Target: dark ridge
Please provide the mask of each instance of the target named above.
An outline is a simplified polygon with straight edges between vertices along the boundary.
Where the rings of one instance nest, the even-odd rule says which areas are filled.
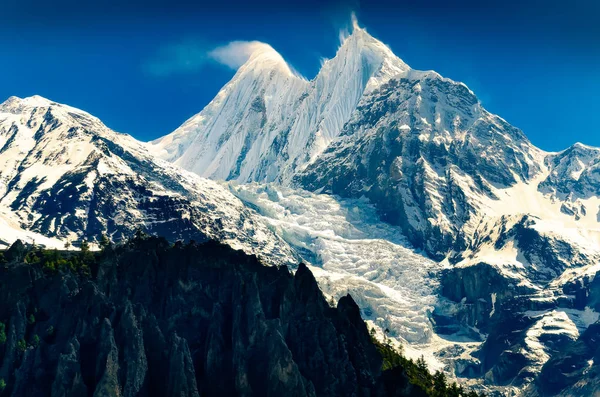
[[[216,242],[170,244],[168,240],[139,234],[133,239],[114,248],[107,240],[102,252],[92,253],[84,243],[80,251],[41,250],[18,242],[0,256],[0,390],[2,396],[320,396],[434,396],[433,379],[425,369],[426,377],[412,361],[404,359],[388,346],[373,340],[352,297],[344,296],[335,308],[330,307],[308,268],[301,263],[294,275],[285,267],[264,267],[256,258]],[[415,384],[414,380],[423,378],[430,383]],[[472,396],[464,393],[435,395]]]

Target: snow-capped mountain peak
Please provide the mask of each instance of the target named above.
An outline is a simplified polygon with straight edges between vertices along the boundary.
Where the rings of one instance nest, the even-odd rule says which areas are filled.
[[[44,120],[48,123],[51,119],[55,122],[67,122],[89,126],[100,125],[104,128],[98,128],[90,129],[89,133],[100,134],[108,130],[98,118],[80,109],[56,102],[50,99],[38,95],[34,95],[29,97],[21,98],[14,96],[9,97],[6,101],[0,104],[0,118],[5,119],[11,115],[18,115],[31,118],[35,114],[44,113]],[[112,134],[125,135],[119,134],[111,130]],[[2,141],[2,134],[0,134],[0,144]],[[33,128],[33,123],[28,126]]]
[[[394,54],[388,46],[368,33],[366,29],[359,26],[355,19],[353,21],[353,30],[351,34],[342,38],[342,43],[334,58],[325,63],[323,69],[325,70],[329,69],[338,70],[346,66],[351,65],[355,66],[355,73],[359,71],[365,83],[369,82],[371,87],[375,87],[390,78],[403,72],[407,72],[410,68],[407,64]]]
[[[245,49],[248,53],[248,59],[239,68],[238,73],[251,72],[256,73],[265,72],[273,73],[276,71],[284,74],[290,76],[296,75],[297,78],[298,76],[284,59],[273,47],[268,44],[256,41],[245,45]],[[220,51],[218,49],[214,51]]]
[[[577,201],[577,199],[586,199],[594,196],[598,196],[600,192],[600,149],[579,143],[575,144],[561,152],[548,154],[545,159],[546,165],[552,170],[546,179],[539,185],[544,191],[555,194],[558,198],[563,200],[567,198],[571,201]],[[575,212],[580,213],[582,208],[577,209],[565,207],[564,211],[568,213]]]
[[[21,98],[14,96],[9,97],[6,101],[0,104],[0,109],[5,112],[12,110],[16,110],[20,108],[43,107],[48,107],[56,103],[38,95],[34,95],[26,98]]]
[[[321,70],[313,80],[307,81],[295,73],[280,55],[269,45],[257,42],[244,48],[249,50],[248,58],[232,79],[202,111],[187,121],[173,133],[150,143],[149,148],[162,158],[172,161],[186,169],[211,178],[242,181],[289,181],[296,170],[303,168],[317,157],[340,132],[365,93],[379,87],[396,75],[407,72],[411,69],[385,45],[355,23],[352,33],[344,38],[335,56],[324,63]]]
[[[81,114],[85,114],[91,118],[94,117],[81,110],[64,104],[61,104],[39,95],[34,95],[28,97],[22,98],[14,96],[9,97],[6,101],[0,104],[0,112],[7,113],[21,113],[27,110],[41,108],[47,109],[48,108],[55,108],[70,112]]]
[[[95,117],[83,111],[35,96],[23,99],[12,97],[0,106],[0,246],[10,244],[17,236],[60,247],[62,241],[84,238],[95,240],[104,232],[116,241],[131,234],[139,228],[173,239],[183,238],[201,240],[207,237],[214,238],[246,251],[271,257],[277,262],[289,262],[293,256],[286,244],[280,241],[237,199],[226,189],[217,183],[201,178],[154,157],[146,149],[144,144],[127,135],[114,132]],[[49,237],[54,241],[41,240],[40,236]]]

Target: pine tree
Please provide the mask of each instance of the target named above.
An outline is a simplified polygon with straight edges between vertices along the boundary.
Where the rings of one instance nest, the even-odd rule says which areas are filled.
[[[439,371],[436,371],[436,372],[433,376],[433,395],[436,396],[442,397],[448,395],[446,394],[447,384],[446,376],[443,372]]]
[[[422,356],[418,358],[416,362],[417,367],[420,371],[427,372],[428,372],[428,367],[423,355],[420,355]]]
[[[134,235],[134,239],[137,240],[141,240],[146,238],[149,236],[140,228],[138,228],[135,233]],[[190,242],[191,244],[191,241]]]
[[[99,245],[102,250],[105,250],[111,247],[112,243],[108,237],[105,233],[102,233],[100,240]]]
[[[415,368],[416,372],[415,377],[416,383],[428,390],[431,386],[431,375],[429,372],[427,364],[423,355],[415,362]]]
[[[447,396],[450,397],[459,397],[462,395],[461,390],[463,388],[459,388],[456,382],[453,382],[448,388],[447,392]]]
[[[2,322],[0,322],[0,345],[4,344],[7,341],[6,328],[5,324]]]

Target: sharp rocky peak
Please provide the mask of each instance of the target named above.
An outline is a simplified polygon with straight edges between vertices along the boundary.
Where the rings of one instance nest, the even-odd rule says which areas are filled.
[[[342,34],[341,41],[341,45],[336,53],[335,57],[325,62],[319,74],[321,76],[346,70],[350,73],[360,73],[365,84],[369,79],[373,79],[373,83],[382,82],[396,75],[410,71],[411,69],[407,64],[394,54],[388,46],[368,33],[366,29],[361,28],[354,20],[352,34],[346,35]]]
[[[334,57],[325,62],[316,79],[332,70],[337,71],[350,68],[354,73],[359,65],[362,71],[368,73],[367,79],[373,75],[379,74],[391,77],[398,74],[412,70],[405,62],[394,54],[389,47],[371,35],[354,20],[351,34],[341,34],[341,44]],[[256,73],[268,72],[272,73],[276,71],[281,72],[285,75],[293,76],[303,79],[271,45],[262,42],[255,41],[244,44],[240,51],[247,53],[248,59],[239,68],[237,74]],[[235,46],[235,41],[229,46]]]
[[[577,142],[570,147],[561,153],[570,152],[585,153],[589,154],[600,155],[600,148],[587,145],[583,144],[579,142]]]
[[[407,70],[411,68],[394,54],[390,48],[382,42],[369,34],[365,28],[361,28],[355,23],[352,33],[346,38],[342,42],[341,48],[347,48],[356,49],[362,51],[370,51],[377,54],[383,58],[387,58],[394,61],[403,66],[403,69]]]

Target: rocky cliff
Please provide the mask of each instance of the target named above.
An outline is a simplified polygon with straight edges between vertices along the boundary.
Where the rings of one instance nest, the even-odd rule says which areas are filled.
[[[0,285],[12,287],[0,289],[0,318],[4,340],[0,345],[0,378],[4,380],[3,396],[45,395],[60,396],[192,396],[232,395],[257,396],[347,396],[423,395],[423,391],[410,383],[404,371],[398,368],[391,372],[382,372],[382,357],[373,343],[357,306],[349,295],[339,300],[336,308],[330,307],[320,291],[311,272],[302,264],[293,275],[286,267],[262,266],[257,259],[215,242],[170,245],[165,239],[138,237],[127,244],[95,254],[88,253],[87,261],[80,254],[46,251],[38,257],[17,241],[4,255],[0,267]]]

